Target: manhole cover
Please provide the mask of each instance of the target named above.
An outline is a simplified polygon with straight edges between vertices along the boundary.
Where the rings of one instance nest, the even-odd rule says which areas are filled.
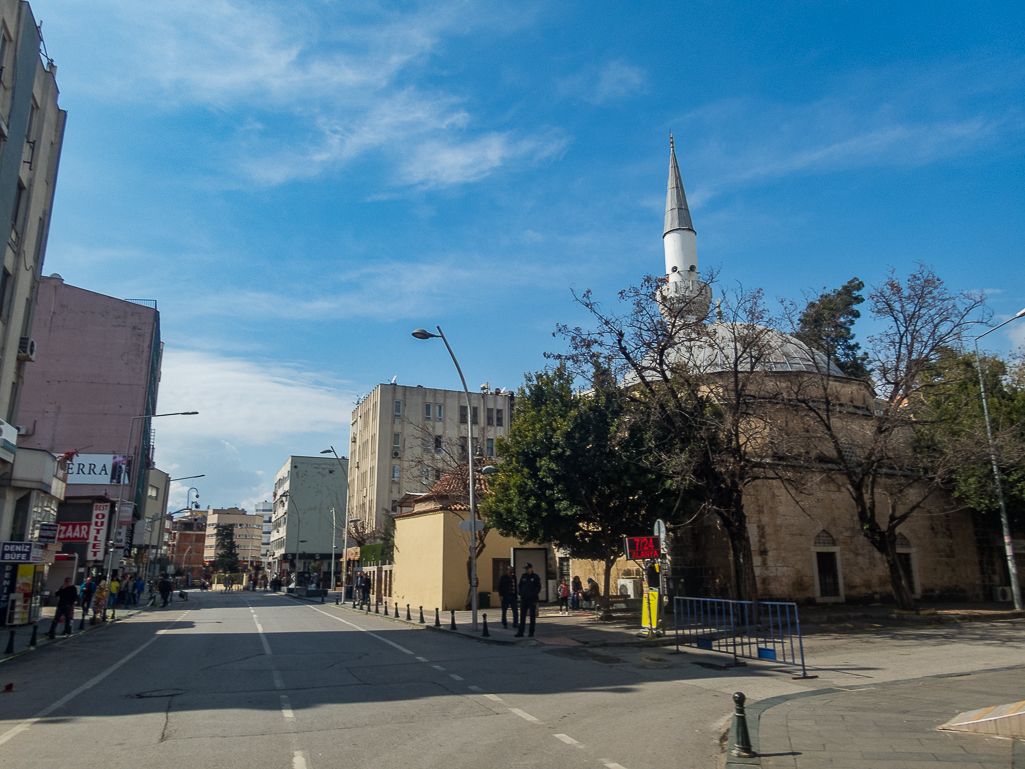
[[[163,689],[159,690],[155,690],[132,695],[133,698],[159,698],[175,696],[186,693],[184,689]]]
[[[643,656],[642,659],[648,662],[663,662],[665,658],[655,655],[650,655],[648,656]]]

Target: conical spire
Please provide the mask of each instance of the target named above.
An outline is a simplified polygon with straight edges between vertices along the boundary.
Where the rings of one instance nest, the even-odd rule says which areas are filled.
[[[694,231],[675,153],[673,138],[671,134],[670,139],[671,148],[670,163],[664,225],[664,236],[674,230],[684,229]]]

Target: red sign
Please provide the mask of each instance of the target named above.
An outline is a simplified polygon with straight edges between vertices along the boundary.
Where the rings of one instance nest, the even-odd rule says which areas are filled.
[[[93,508],[92,519],[90,528],[89,545],[86,560],[93,561],[103,560],[105,549],[105,536],[110,514],[110,503],[94,503]]]
[[[89,535],[91,524],[88,520],[84,522],[80,522],[58,523],[58,529],[57,540],[61,542],[85,542],[89,541]]]
[[[632,560],[660,559],[662,554],[661,547],[661,538],[657,536],[648,536],[644,537],[625,537],[625,546],[626,558]]]

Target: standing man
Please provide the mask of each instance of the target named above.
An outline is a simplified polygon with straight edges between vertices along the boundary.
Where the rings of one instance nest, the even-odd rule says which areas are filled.
[[[498,590],[501,602],[502,616],[502,624],[503,628],[508,628],[507,619],[507,609],[511,608],[513,627],[518,626],[517,591],[514,568],[510,565],[504,574],[500,577]]]
[[[145,583],[140,574],[137,577],[134,583],[134,604],[138,606],[141,596],[145,589]]]
[[[524,573],[521,577],[518,590],[521,603],[518,630],[514,637],[523,637],[528,613],[530,618],[529,636],[533,637],[534,633],[537,613],[537,605],[542,586],[540,578],[533,570],[532,564],[528,563],[524,567]]]
[[[173,587],[165,574],[159,584],[159,592],[163,602],[161,607],[166,607],[169,603]]]
[[[62,618],[64,619],[64,636],[71,635],[74,612],[74,608],[79,596],[78,590],[72,583],[71,577],[65,579],[61,588],[56,591],[57,605],[50,631],[51,638],[55,635],[57,626]]]

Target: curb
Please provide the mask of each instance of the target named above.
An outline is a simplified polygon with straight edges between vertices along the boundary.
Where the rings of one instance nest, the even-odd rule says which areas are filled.
[[[35,648],[30,647],[18,652],[0,657],[0,664],[7,662],[47,647],[63,643],[82,636],[89,632],[95,631],[105,627],[111,627],[122,621],[135,616],[144,610],[140,608],[125,612],[117,618],[93,625],[88,623],[82,630],[76,631],[69,636],[63,636],[59,635],[53,639],[49,639],[46,633],[41,634],[41,637],[37,637],[37,644]],[[33,625],[20,626],[28,628]],[[32,623],[38,626],[39,621]]]
[[[758,753],[760,746],[760,719],[763,713],[776,706],[794,700],[819,696],[849,690],[841,687],[825,687],[825,688],[772,697],[746,706],[749,733],[753,752]],[[1007,671],[1025,669],[1025,664],[1020,664],[956,673],[948,673],[875,683],[872,688],[882,688],[933,680]],[[730,756],[729,752],[736,738],[732,719],[727,735],[728,741],[725,747],[725,768],[738,767],[761,766],[761,759],[758,755],[748,758]],[[1016,738],[1013,749],[1013,769],[1025,769],[1025,741]]]

